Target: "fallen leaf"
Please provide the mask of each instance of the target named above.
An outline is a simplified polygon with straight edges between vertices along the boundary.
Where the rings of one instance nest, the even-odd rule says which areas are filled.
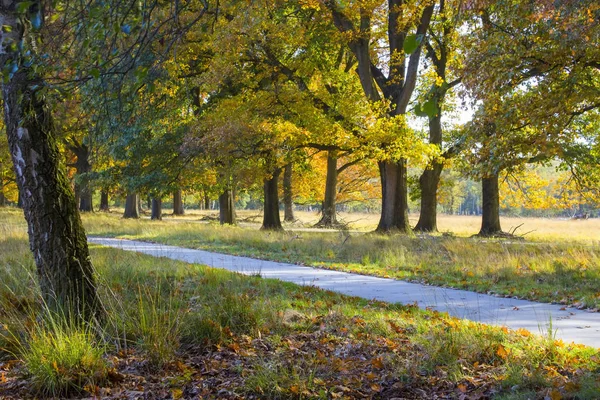
[[[374,368],[378,369],[382,369],[384,366],[382,357],[378,357],[371,360],[371,364],[372,364]]]

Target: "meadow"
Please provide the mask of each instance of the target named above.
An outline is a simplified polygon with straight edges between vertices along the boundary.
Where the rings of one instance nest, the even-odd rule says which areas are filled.
[[[347,230],[335,231],[310,228],[318,218],[317,213],[298,213],[299,222],[285,225],[285,232],[260,232],[260,215],[256,212],[239,212],[239,226],[220,226],[214,220],[214,213],[190,213],[181,217],[165,217],[163,221],[121,220],[118,213],[88,215],[85,219],[88,234],[144,240],[226,253],[347,271],[470,290],[479,292],[561,304],[594,310],[600,308],[600,257],[597,238],[600,233],[600,220],[568,220],[503,218],[504,227],[530,232],[520,240],[496,240],[470,237],[478,231],[478,218],[469,216],[440,216],[440,235],[399,235],[383,236],[370,233],[376,226],[378,216],[371,214],[341,215],[342,220],[351,221]],[[208,214],[213,216],[209,223],[205,221]]]
[[[600,391],[600,352],[596,349],[555,340],[551,331],[544,336],[458,320],[436,312],[420,310],[413,306],[384,304],[252,276],[246,277],[211,268],[94,246],[90,248],[107,317],[104,326],[72,326],[46,311],[37,291],[34,264],[28,249],[26,229],[20,210],[0,210],[0,398],[11,399],[50,397],[153,398],[263,398],[268,399],[309,398],[496,398],[500,399],[559,398],[595,399]],[[508,252],[517,258],[541,256],[540,247],[518,244],[515,251],[498,242],[488,243],[460,237],[377,237],[373,235],[295,231],[276,233],[197,222],[195,215],[157,222],[145,220],[129,221],[100,213],[83,216],[89,234],[138,238],[268,256],[294,258],[309,250],[314,258],[329,257],[324,264],[340,264],[336,259],[362,257],[361,265],[384,265],[383,258],[375,258],[377,253],[388,253],[388,262],[412,260],[443,248],[448,259],[477,250],[500,264]],[[557,250],[574,246],[566,243],[543,243]],[[584,253],[590,244],[577,244],[579,251]],[[582,260],[591,253],[579,254]]]

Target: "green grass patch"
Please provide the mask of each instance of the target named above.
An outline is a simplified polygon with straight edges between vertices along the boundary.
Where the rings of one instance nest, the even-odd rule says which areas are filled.
[[[555,341],[552,337],[539,337],[524,331],[513,331],[450,318],[446,315],[413,307],[374,302],[272,280],[242,276],[226,271],[92,245],[91,254],[98,276],[100,296],[107,311],[107,323],[102,330],[68,328],[44,321],[36,288],[34,270],[22,226],[6,229],[6,236],[0,238],[0,282],[6,283],[0,293],[1,312],[0,355],[4,360],[0,366],[0,398],[17,399],[43,393],[56,396],[81,391],[100,397],[118,393],[124,397],[156,392],[174,398],[233,398],[237,397],[280,398],[458,398],[463,394],[471,396],[518,398],[560,395],[566,398],[592,399],[600,389],[598,378],[600,354],[597,349]],[[410,246],[397,247],[386,258],[411,257]],[[270,234],[272,247],[285,237],[288,245],[302,239]],[[383,249],[396,238],[372,238]],[[173,226],[157,224],[145,234],[149,236],[158,227],[164,226],[163,236]],[[229,232],[239,232],[257,240],[258,236],[233,227]],[[330,247],[337,258],[344,247]],[[139,221],[140,232],[148,229]]]
[[[595,309],[600,308],[600,254],[596,248],[586,244],[569,242],[541,243],[516,242],[435,236],[416,237],[399,235],[389,236],[357,233],[349,235],[337,232],[266,232],[245,228],[176,221],[152,222],[146,220],[130,221],[121,220],[113,215],[92,215],[85,218],[86,227],[91,235],[130,238],[278,261],[298,263],[319,267],[393,278],[546,302],[551,302]]]

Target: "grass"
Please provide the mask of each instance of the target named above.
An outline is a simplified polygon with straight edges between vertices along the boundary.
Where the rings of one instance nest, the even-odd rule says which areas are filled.
[[[27,398],[42,395],[93,396],[137,396],[141,393],[161,393],[162,397],[240,398],[419,398],[477,396],[505,398],[596,398],[600,387],[599,350],[577,345],[567,345],[550,337],[536,337],[525,331],[513,331],[450,318],[445,314],[354,298],[312,288],[255,277],[247,277],[215,269],[95,246],[90,247],[100,284],[100,294],[111,322],[100,332],[69,330],[37,318],[43,311],[35,287],[34,268],[20,216],[9,213],[0,223],[0,283],[0,321],[0,360],[0,397],[8,399]],[[142,221],[131,223],[95,215],[85,223],[115,234],[128,230],[147,239],[173,231],[173,224]],[[182,223],[176,226],[208,236],[214,230],[215,240],[225,232],[260,239],[239,228],[225,229]],[[412,258],[408,247],[387,255],[388,259]],[[379,238],[386,247],[395,238]],[[291,243],[303,241],[283,235]],[[342,246],[332,247],[338,255]]]
[[[86,228],[91,235],[124,237],[278,261],[300,263],[313,266],[400,279],[539,301],[551,302],[591,309],[600,309],[600,254],[597,248],[590,245],[592,237],[588,237],[588,242],[560,241],[546,235],[541,242],[512,242],[440,235],[419,237],[402,235],[384,236],[367,233],[329,232],[310,231],[264,232],[246,227],[223,226],[173,219],[157,222],[120,220],[117,215],[94,214],[85,217]],[[574,226],[589,221],[568,221]],[[571,289],[575,286],[579,289],[575,292]],[[464,229],[457,225],[457,230]]]

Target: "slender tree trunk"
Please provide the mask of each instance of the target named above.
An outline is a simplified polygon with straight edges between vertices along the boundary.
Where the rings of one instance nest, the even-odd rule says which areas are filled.
[[[402,159],[397,162],[378,162],[382,188],[382,208],[380,220],[376,231],[382,233],[389,233],[394,232],[407,233],[411,231],[408,216],[407,175],[407,164],[406,160]]]
[[[293,194],[292,183],[293,165],[294,164],[290,163],[285,166],[284,172],[283,183],[284,205],[284,222],[295,222],[293,207]]]
[[[232,225],[236,223],[235,216],[234,200],[233,191],[227,188],[219,197],[219,216],[220,224],[228,224]]]
[[[154,197],[153,197],[151,201],[151,220],[162,220],[162,199]]]
[[[264,200],[263,223],[261,229],[266,230],[283,230],[280,219],[279,209],[278,186],[278,180],[280,173],[280,169],[276,169],[272,177],[264,180]]]
[[[325,193],[325,197],[322,206],[322,217],[316,225],[320,227],[331,228],[337,224],[336,209],[337,183],[338,174],[337,167],[337,155],[331,151],[328,153],[327,164],[326,184]]]
[[[0,176],[0,207],[2,207],[6,206],[7,200],[4,193],[4,185],[3,178],[4,177]],[[0,163],[0,167],[1,169],[1,165]]]
[[[181,189],[180,189],[173,191],[173,215],[184,215],[184,209]]]
[[[139,212],[138,203],[139,196],[135,193],[131,193],[126,196],[125,208],[123,218],[131,218],[138,219],[140,216]]]
[[[78,158],[77,165],[77,175],[81,177],[83,175],[83,176],[75,186],[78,186],[79,200],[79,210],[85,212],[93,212],[92,197],[93,193],[90,187],[89,177],[83,174],[89,174],[92,170],[92,167],[89,161],[89,151],[87,146],[82,145],[81,152],[76,153]]]
[[[100,205],[99,210],[104,212],[108,212],[109,210],[109,197],[108,192],[107,190],[103,190],[101,191],[100,200]]]
[[[433,161],[425,170],[420,177],[419,182],[421,193],[421,207],[419,220],[413,230],[423,232],[437,232],[437,194],[441,173],[443,169],[443,163]],[[443,134],[441,120],[441,111],[435,116],[429,118],[429,143],[437,146],[441,149]],[[442,107],[439,103],[437,107]]]
[[[498,174],[496,174],[482,179],[482,225],[479,234],[481,236],[493,236],[502,233],[499,214],[500,207],[499,206],[499,178]]]
[[[210,199],[208,195],[208,194],[205,193],[204,196],[204,209],[206,210],[210,210]]]
[[[30,246],[37,268],[38,280],[45,305],[51,310],[73,322],[89,321],[102,318],[101,304],[97,296],[94,270],[89,256],[86,235],[79,215],[75,198],[63,167],[59,165],[59,153],[55,137],[55,127],[43,95],[39,95],[34,87],[44,88],[44,83],[34,72],[22,65],[12,78],[2,83],[5,125],[17,183],[22,200],[25,217],[27,221]],[[3,42],[20,43],[23,29],[14,6],[16,2],[11,2],[9,6],[4,5],[0,11],[0,17],[4,26],[8,26],[13,29],[3,29]],[[20,60],[16,45],[14,51],[0,54],[0,67],[4,67],[9,60]],[[35,3],[30,7],[40,6]]]

